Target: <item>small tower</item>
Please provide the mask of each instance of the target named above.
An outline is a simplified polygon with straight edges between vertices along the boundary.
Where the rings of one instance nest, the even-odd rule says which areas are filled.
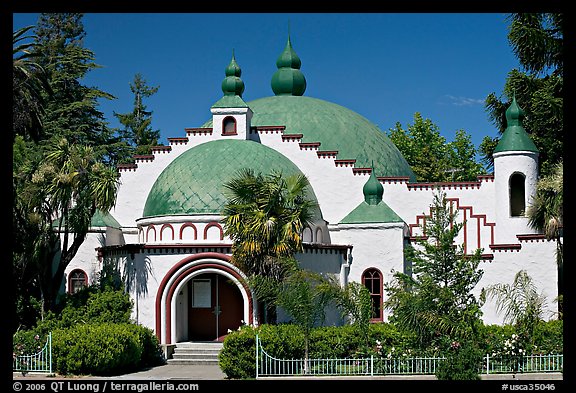
[[[242,98],[245,86],[241,78],[241,69],[237,63],[233,52],[230,64],[226,67],[225,72],[226,76],[222,83],[222,89],[224,96],[211,107],[211,111],[213,118],[213,133],[224,138],[245,139],[250,139],[250,129],[253,112]]]
[[[496,221],[495,243],[517,243],[516,235],[523,234],[536,233],[529,226],[527,214],[528,209],[536,192],[538,177],[538,159],[539,151],[523,127],[522,122],[524,112],[517,103],[514,95],[512,102],[506,111],[507,127],[493,153],[494,165],[495,193]]]

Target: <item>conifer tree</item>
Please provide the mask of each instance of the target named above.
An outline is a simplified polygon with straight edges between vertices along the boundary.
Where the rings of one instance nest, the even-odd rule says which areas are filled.
[[[426,223],[422,228],[424,235],[416,243],[406,248],[405,257],[410,267],[407,272],[395,272],[394,281],[385,288],[389,296],[384,306],[392,311],[391,321],[402,329],[416,334],[423,349],[437,346],[442,349],[447,349],[455,341],[472,339],[477,333],[475,329],[479,326],[481,314],[480,305],[472,292],[484,273],[479,267],[482,249],[476,249],[473,254],[465,254],[463,246],[455,244],[455,240],[464,223],[456,221],[457,211],[450,208],[450,202],[442,191],[438,190],[435,194]]]
[[[134,82],[130,83],[130,88],[134,96],[134,106],[133,111],[129,113],[121,114],[114,112],[114,115],[124,127],[120,132],[121,136],[128,144],[133,154],[138,155],[150,154],[152,147],[158,145],[158,141],[160,134],[160,130],[153,130],[151,126],[152,118],[152,111],[147,111],[147,107],[142,100],[149,97],[158,92],[159,86],[153,87],[148,86],[145,80],[141,74],[137,73],[134,78]]]

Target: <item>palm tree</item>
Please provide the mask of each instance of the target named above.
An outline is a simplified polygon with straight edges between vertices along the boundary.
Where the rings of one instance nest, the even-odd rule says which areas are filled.
[[[516,273],[514,280],[512,284],[505,284],[501,283],[488,286],[485,290],[486,298],[495,300],[498,314],[504,312],[504,322],[515,325],[519,333],[527,342],[527,344],[532,344],[533,333],[536,326],[543,319],[545,299],[544,295],[538,293],[535,285],[532,279],[524,269]]]
[[[233,240],[232,263],[236,266],[255,282],[263,282],[256,292],[260,291],[261,298],[265,298],[267,317],[268,322],[274,323],[276,319],[273,291],[264,290],[267,282],[280,283],[297,265],[293,254],[302,251],[302,232],[306,224],[312,220],[317,210],[317,203],[308,196],[309,181],[302,173],[285,177],[279,172],[273,172],[267,175],[257,174],[251,169],[243,169],[238,172],[237,176],[224,185],[228,200],[223,210],[225,234]],[[259,276],[269,280],[258,280]]]
[[[100,162],[92,147],[71,144],[65,139],[59,139],[52,145],[49,153],[36,165],[24,165],[14,174],[16,193],[14,212],[18,213],[19,221],[35,228],[35,236],[29,239],[31,246],[23,255],[34,262],[38,272],[44,311],[52,309],[61,286],[65,270],[86,238],[92,218],[97,209],[106,213],[114,206],[119,183],[117,170]]]
[[[23,42],[36,37],[32,35],[25,35],[35,26],[27,26],[13,32],[13,138],[18,135],[34,140],[38,140],[42,133],[42,116],[44,112],[45,100],[43,94],[50,92],[50,87],[44,69],[33,59],[39,55],[34,54],[33,49],[38,45],[33,42]]]
[[[529,218],[529,225],[533,228],[543,233],[548,240],[554,240],[556,243],[556,256],[558,267],[558,293],[561,301],[563,290],[563,246],[562,241],[563,235],[562,231],[563,227],[563,160],[555,165],[553,172],[549,175],[542,178],[538,181],[536,193],[532,204],[528,209],[527,214]],[[562,302],[559,301],[559,308],[560,316],[562,313]]]
[[[340,289],[338,282],[328,277],[324,277],[322,274],[302,269],[294,269],[283,281],[276,286],[277,290],[277,294],[275,304],[282,308],[292,319],[292,322],[301,328],[304,334],[304,373],[308,373],[309,369],[309,348],[311,332],[314,327],[324,322],[326,306],[333,302]]]

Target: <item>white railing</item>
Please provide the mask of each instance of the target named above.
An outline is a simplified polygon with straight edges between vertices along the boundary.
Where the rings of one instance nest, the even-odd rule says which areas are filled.
[[[485,355],[482,371],[485,374],[510,373],[552,372],[563,372],[563,354],[545,354],[543,355],[527,355],[516,357],[505,357],[497,356],[493,357],[489,355]]]
[[[279,359],[269,355],[263,348],[261,342],[257,334],[256,339],[256,378],[274,376],[285,376],[320,375],[357,376],[364,375],[368,376],[381,375],[434,375],[439,365],[446,358],[440,357],[381,358],[372,356],[368,358],[308,359]],[[482,365],[478,370],[479,374],[518,373],[551,372],[563,372],[563,354],[550,354],[548,355],[539,355],[523,356],[519,358],[506,358],[485,356]]]
[[[48,335],[45,345],[39,352],[29,355],[13,355],[13,372],[32,373],[45,373],[52,374],[52,338],[51,331]]]

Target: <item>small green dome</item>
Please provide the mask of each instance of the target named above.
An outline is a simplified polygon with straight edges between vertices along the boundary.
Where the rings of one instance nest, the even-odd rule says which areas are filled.
[[[374,171],[372,171],[368,180],[363,187],[363,191],[365,202],[370,205],[376,205],[382,201],[384,189],[382,184],[378,180],[374,174]]]
[[[227,201],[223,185],[234,178],[242,168],[250,168],[256,173],[268,174],[274,171],[280,171],[286,176],[302,173],[296,165],[280,153],[273,149],[254,141],[248,140],[222,139],[201,144],[183,153],[167,166],[157,179],[148,195],[143,212],[143,217],[167,215],[194,214],[220,214]],[[311,187],[308,196],[313,202],[318,202]]]
[[[240,79],[241,73],[241,69],[237,63],[233,54],[230,64],[226,67],[225,72],[226,76],[222,83],[222,90],[225,96],[232,96],[236,95],[241,97],[244,91],[245,87],[244,82]]]
[[[271,86],[274,93],[278,96],[283,95],[302,96],[306,89],[306,80],[302,72],[300,71],[301,63],[300,59],[293,49],[291,43],[290,38],[288,38],[287,44],[284,50],[277,60],[276,64],[278,69],[272,76]]]
[[[523,151],[538,152],[538,149],[528,134],[523,127],[522,120],[525,114],[521,107],[518,104],[514,95],[512,102],[506,111],[506,115],[507,127],[501,137],[499,142],[493,152],[497,153],[505,151]]]

